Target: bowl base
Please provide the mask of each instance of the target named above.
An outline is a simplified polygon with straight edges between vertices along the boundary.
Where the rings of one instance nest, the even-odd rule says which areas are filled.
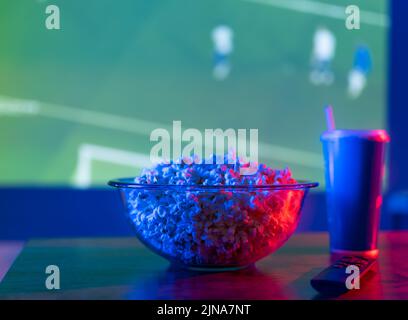
[[[192,271],[201,272],[222,272],[235,271],[245,269],[250,267],[254,264],[250,264],[241,266],[233,266],[219,267],[215,267],[207,266],[209,267],[204,266],[200,267],[201,266],[195,266],[181,265],[177,263],[173,265],[176,267],[181,267],[188,270]]]

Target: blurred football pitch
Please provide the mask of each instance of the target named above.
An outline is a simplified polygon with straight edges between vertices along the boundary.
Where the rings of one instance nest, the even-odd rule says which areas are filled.
[[[173,120],[181,120],[184,128],[259,129],[260,161],[275,167],[290,166],[296,178],[324,181],[319,136],[325,128],[323,106],[328,103],[334,106],[338,126],[345,128],[376,128],[385,126],[387,70],[387,27],[374,18],[386,15],[387,1],[352,1],[373,19],[362,19],[361,30],[347,30],[339,14],[341,7],[350,4],[346,1],[321,2],[298,0],[287,1],[265,0],[242,1],[238,0],[174,1],[78,1],[53,1],[61,10],[61,30],[47,30],[44,26],[44,9],[48,1],[25,1],[24,5],[8,0],[0,3],[0,70],[0,149],[1,155],[0,184],[48,184],[101,185],[112,177],[136,175],[142,166],[147,165],[152,144],[149,140],[150,131],[158,127],[170,128]],[[309,81],[310,63],[313,35],[317,27],[322,25],[331,30],[337,38],[336,54],[332,66],[336,81],[330,86],[314,86]],[[230,76],[224,81],[216,81],[212,75],[213,46],[210,35],[213,28],[221,23],[230,26],[234,33],[234,51],[230,57],[232,68]],[[363,42],[371,49],[373,65],[366,89],[358,99],[352,101],[346,94],[348,73],[351,69],[355,47]]]

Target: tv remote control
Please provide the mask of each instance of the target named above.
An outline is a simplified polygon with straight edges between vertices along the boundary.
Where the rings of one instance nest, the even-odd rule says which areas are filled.
[[[328,295],[341,294],[346,292],[350,290],[346,285],[347,278],[352,274],[350,273],[346,273],[347,266],[354,265],[359,268],[360,276],[360,281],[363,277],[369,270],[377,260],[369,258],[360,256],[344,256],[335,262],[329,267],[325,269],[312,279],[311,282],[312,287],[320,293]]]

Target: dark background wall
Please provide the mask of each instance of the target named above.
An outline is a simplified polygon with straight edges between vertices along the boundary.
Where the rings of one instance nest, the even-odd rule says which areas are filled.
[[[1,200],[0,205],[1,220],[0,225],[0,239],[23,239],[45,237],[127,236],[132,234],[132,229],[126,218],[119,194],[115,190],[107,189],[89,189],[85,190],[66,188],[1,188],[0,193]],[[309,195],[301,222],[299,231],[312,230],[326,230],[324,199],[323,193]]]
[[[388,116],[388,129],[391,135],[391,141],[389,153],[389,193],[386,205],[387,214],[392,218],[391,223],[391,227],[398,228],[408,228],[408,114],[407,93],[408,86],[407,82],[408,68],[408,23],[407,19],[408,9],[408,1],[393,0],[391,3],[391,21],[392,25],[390,31],[389,61]]]
[[[390,50],[389,55],[390,59],[389,78],[389,102],[388,117],[389,129],[392,139],[390,154],[390,162],[389,179],[390,191],[400,191],[408,188],[408,105],[407,101],[408,93],[407,91],[408,87],[408,25],[407,17],[408,11],[408,1],[401,1],[395,0],[391,2],[392,27],[390,34]]]
[[[109,236],[123,236],[132,235],[132,229],[126,218],[119,194],[115,190],[107,189],[88,189],[84,190],[68,188],[0,188],[0,213],[1,218],[0,225],[0,239],[19,239],[61,237],[86,237]],[[315,192],[308,195],[305,202],[297,232],[314,231],[322,231],[327,230],[327,223],[324,193]],[[383,211],[382,228],[387,229],[391,227],[400,228],[393,223],[394,218]],[[397,218],[398,224],[401,220]]]

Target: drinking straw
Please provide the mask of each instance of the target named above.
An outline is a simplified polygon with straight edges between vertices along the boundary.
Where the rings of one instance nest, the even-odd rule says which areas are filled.
[[[325,107],[326,121],[328,130],[331,131],[335,130],[335,121],[334,116],[333,109],[331,105],[329,105]]]

